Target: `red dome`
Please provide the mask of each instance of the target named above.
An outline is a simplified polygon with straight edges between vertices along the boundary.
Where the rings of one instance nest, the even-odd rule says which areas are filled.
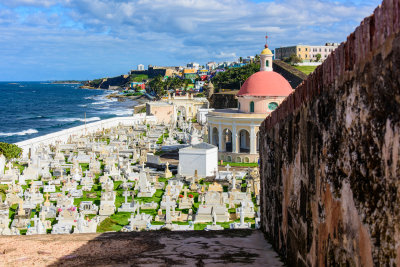
[[[240,90],[236,96],[288,96],[293,90],[288,81],[284,77],[277,73],[273,71],[259,71],[248,78],[242,86]]]

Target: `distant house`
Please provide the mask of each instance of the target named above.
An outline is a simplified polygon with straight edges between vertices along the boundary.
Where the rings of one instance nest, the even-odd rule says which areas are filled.
[[[205,83],[205,81],[196,81],[195,86],[195,90],[200,91],[202,90]]]
[[[200,66],[199,63],[192,62],[192,63],[187,64],[187,67],[193,69],[198,70]]]
[[[206,65],[209,70],[214,70],[217,66],[218,64],[215,62],[208,62]]]
[[[130,87],[131,85],[132,90],[133,89],[140,87],[142,89],[140,90],[145,90],[145,83],[143,82],[131,82]]]

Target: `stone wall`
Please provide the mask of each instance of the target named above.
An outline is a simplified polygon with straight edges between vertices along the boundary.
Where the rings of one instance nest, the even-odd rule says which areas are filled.
[[[211,96],[209,100],[210,104],[210,108],[219,109],[233,108],[237,108],[238,106],[238,101],[236,96],[239,91],[240,90],[234,90],[232,91],[216,93],[215,93]]]
[[[109,89],[109,87],[116,87],[123,86],[129,82],[129,78],[124,76],[125,75],[120,75],[120,76],[109,78],[108,78],[99,85],[99,88],[105,89]]]
[[[355,31],[296,90],[261,124],[260,171],[262,181],[261,204],[262,228],[280,254],[286,259],[289,266],[400,266],[400,104],[400,0],[386,0],[375,10],[374,15],[367,17]]]
[[[292,87],[292,88],[296,88],[301,82],[307,78],[307,75],[290,65],[280,60],[274,60],[273,63],[273,70],[278,73],[282,75],[288,81]]]

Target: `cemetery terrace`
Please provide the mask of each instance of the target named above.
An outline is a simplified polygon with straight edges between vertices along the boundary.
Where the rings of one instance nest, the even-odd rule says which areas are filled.
[[[257,168],[233,168],[228,165],[217,167],[217,148],[211,144],[203,143],[204,127],[180,120],[176,123],[180,131],[170,125],[158,124],[150,120],[132,126],[120,125],[102,129],[83,135],[70,135],[67,141],[61,141],[33,146],[20,158],[7,161],[0,155],[0,235],[66,234],[79,233],[99,233],[113,231],[129,232],[134,231],[167,229],[177,231],[195,230],[252,229],[259,227],[259,174]]]

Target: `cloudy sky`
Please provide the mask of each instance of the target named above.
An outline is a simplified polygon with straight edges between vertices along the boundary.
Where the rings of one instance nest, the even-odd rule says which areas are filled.
[[[242,0],[6,0],[0,0],[0,80],[5,81],[64,79],[91,79],[101,77],[109,77],[126,73],[141,63],[145,65],[182,65],[192,61],[204,64],[209,61],[233,60],[235,57],[253,55],[260,52],[265,42],[264,36],[268,31],[270,48],[296,44],[322,44],[326,42],[343,42],[365,16],[369,16],[381,1],[377,0]]]

